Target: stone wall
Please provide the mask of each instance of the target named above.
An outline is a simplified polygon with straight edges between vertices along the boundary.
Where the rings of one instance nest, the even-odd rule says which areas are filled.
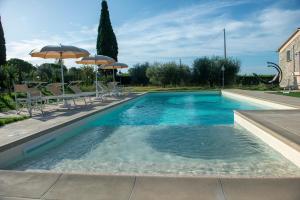
[[[299,62],[300,54],[299,56],[300,48],[300,34],[297,34],[297,35],[290,44],[284,48],[279,52],[279,65],[282,70],[283,74],[281,83],[280,84],[281,87],[286,87],[291,86],[295,88],[296,89],[300,89],[300,69]],[[287,51],[290,50],[291,56],[291,60],[287,62]],[[294,47],[294,53],[293,50],[293,45]]]

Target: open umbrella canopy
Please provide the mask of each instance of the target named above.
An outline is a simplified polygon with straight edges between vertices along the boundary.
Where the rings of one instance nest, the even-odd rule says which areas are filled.
[[[128,68],[128,65],[123,63],[119,63],[117,62],[115,63],[109,64],[101,66],[100,68],[103,69],[107,69],[105,70],[111,69],[109,70],[116,69]]]
[[[107,56],[101,55],[94,55],[96,56],[85,57],[80,60],[81,61],[76,61],[77,64],[96,65],[102,65],[111,64],[117,62],[112,58]]]
[[[49,45],[44,47],[39,50],[34,50],[30,52],[30,55],[33,57],[37,57],[47,59],[58,59],[61,61],[64,59],[73,58],[77,58],[86,57],[90,55],[90,53],[84,49],[73,46],[69,46],[61,45],[53,46]],[[62,88],[63,96],[65,95],[64,82],[63,63],[64,62],[60,62],[61,68],[61,76]],[[66,107],[67,103],[64,99],[64,103]]]
[[[46,59],[49,58],[58,59],[77,58],[86,57],[90,55],[90,53],[84,49],[73,46],[68,46],[62,45],[54,46],[50,45],[44,47],[39,50],[34,50],[30,52],[30,55],[33,57],[38,57]]]

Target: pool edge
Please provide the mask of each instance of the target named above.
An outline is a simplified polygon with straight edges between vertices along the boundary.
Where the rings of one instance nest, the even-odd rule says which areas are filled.
[[[256,122],[245,115],[238,111],[234,111],[234,123],[239,125],[260,139],[265,143],[271,147],[282,155],[298,167],[300,168],[300,151],[293,147],[294,146],[288,143],[290,142],[283,137],[281,139],[279,136],[277,137],[274,136],[275,133],[271,130],[264,126]]]

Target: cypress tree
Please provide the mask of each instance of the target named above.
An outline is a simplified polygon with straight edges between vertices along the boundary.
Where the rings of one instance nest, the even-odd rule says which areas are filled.
[[[0,66],[5,64],[6,62],[6,51],[5,42],[4,33],[1,21],[1,15],[0,18]]]
[[[97,50],[97,54],[101,55],[105,55],[114,58],[117,62],[118,52],[118,47],[117,40],[112,27],[110,19],[108,7],[107,2],[108,1],[104,0],[102,2],[102,7],[100,21],[98,29],[97,45],[96,46]]]

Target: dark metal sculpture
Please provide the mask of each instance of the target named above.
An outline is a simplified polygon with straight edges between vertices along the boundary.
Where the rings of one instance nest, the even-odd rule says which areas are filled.
[[[272,80],[268,81],[266,81],[259,77],[257,74],[253,73],[254,76],[261,82],[267,84],[272,84],[278,80],[279,84],[281,82],[282,78],[282,71],[280,67],[276,64],[272,62],[268,62],[267,61],[268,67],[272,67],[276,69],[277,73],[273,78]]]

